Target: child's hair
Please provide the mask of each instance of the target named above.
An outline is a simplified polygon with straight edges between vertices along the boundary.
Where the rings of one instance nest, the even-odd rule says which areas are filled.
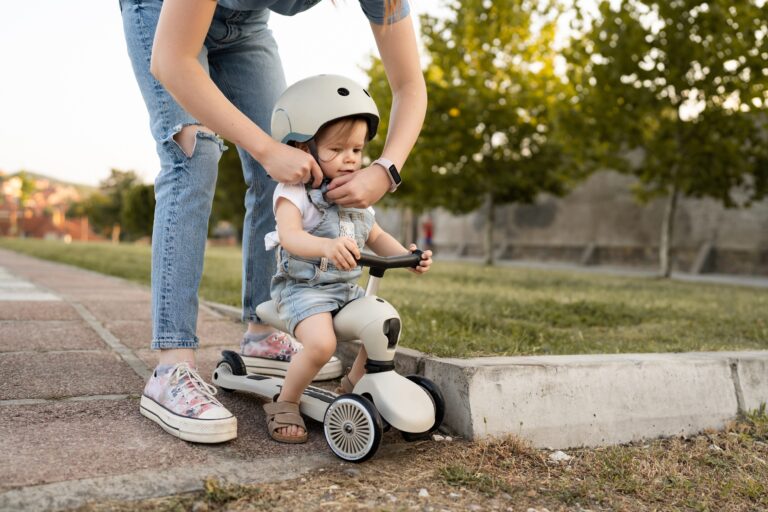
[[[357,122],[361,121],[366,124],[366,135],[365,139],[367,142],[369,126],[367,118],[363,116],[353,115],[334,120],[323,125],[316,133],[314,139],[318,141],[328,135],[332,130],[335,135],[342,138],[348,138]]]

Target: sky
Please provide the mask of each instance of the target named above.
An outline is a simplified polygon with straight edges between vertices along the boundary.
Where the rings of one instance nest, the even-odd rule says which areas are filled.
[[[0,2],[0,165],[0,171],[11,173],[24,170],[79,184],[96,185],[110,174],[110,169],[133,170],[148,184],[160,170],[149,128],[148,117],[132,72],[125,44],[117,0],[26,0]],[[314,8],[292,18],[272,15],[270,25],[279,45],[288,83],[320,73],[342,74],[366,84],[367,78],[361,67],[367,64],[371,54],[377,54],[368,22],[355,0],[325,0]],[[443,0],[411,0],[411,10],[418,31],[418,13],[439,13],[445,9]]]

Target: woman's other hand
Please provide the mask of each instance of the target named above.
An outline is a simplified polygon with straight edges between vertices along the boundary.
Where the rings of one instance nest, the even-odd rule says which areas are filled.
[[[391,184],[384,168],[377,164],[353,173],[341,176],[332,180],[328,187],[327,198],[340,206],[358,208],[365,208],[377,202],[389,189]]]
[[[302,184],[311,181],[313,188],[319,187],[323,178],[323,174],[318,164],[310,154],[294,147],[274,141],[263,153],[262,157],[258,159],[270,176],[277,181],[288,184]]]

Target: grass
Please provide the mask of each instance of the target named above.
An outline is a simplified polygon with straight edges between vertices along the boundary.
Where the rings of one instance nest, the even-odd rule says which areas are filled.
[[[677,437],[602,448],[567,450],[571,460],[558,463],[551,461],[547,450],[535,449],[514,436],[482,442],[420,442],[396,453],[376,456],[372,461],[354,466],[337,462],[293,480],[248,486],[224,485],[207,479],[203,484],[203,491],[153,500],[91,504],[81,508],[78,512],[208,510],[340,511],[355,510],[518,510],[580,511],[584,510],[659,511],[755,511],[768,509],[768,419],[764,407],[728,425],[724,431],[703,433],[685,438]],[[423,488],[428,496],[418,496]]]
[[[667,352],[768,349],[768,294],[763,290],[744,287],[681,282],[649,278],[605,276],[570,272],[489,267],[467,263],[445,263],[438,259],[430,273],[420,277],[401,271],[390,271],[382,283],[380,294],[392,302],[403,318],[403,345],[442,357],[460,357],[500,355]],[[86,244],[0,238],[1,247],[148,284],[150,276],[150,248],[142,245]],[[238,249],[213,247],[207,250],[201,293],[206,300],[240,306],[241,257]]]

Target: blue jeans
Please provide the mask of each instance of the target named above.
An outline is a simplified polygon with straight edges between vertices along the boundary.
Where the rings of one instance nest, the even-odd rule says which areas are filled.
[[[200,123],[180,107],[149,71],[151,51],[162,0],[119,0],[128,51],[136,78],[149,113],[151,130],[162,166],[155,182],[156,205],[152,241],[152,287],[153,349],[195,348],[199,345],[196,333],[198,297],[209,218],[216,183],[218,162],[225,148],[220,139],[210,133],[198,132],[193,153],[188,158],[173,138],[185,126]],[[276,44],[267,25],[269,11],[237,11],[218,6],[199,58],[212,79],[231,102],[268,133],[273,105],[285,88],[285,79]],[[274,252],[264,250],[264,235],[276,228],[271,203],[275,184],[260,165],[245,151],[238,147],[245,181],[248,187],[245,199],[246,214],[243,229],[243,321],[259,322],[255,312],[256,305],[270,298],[269,283],[275,269]]]

